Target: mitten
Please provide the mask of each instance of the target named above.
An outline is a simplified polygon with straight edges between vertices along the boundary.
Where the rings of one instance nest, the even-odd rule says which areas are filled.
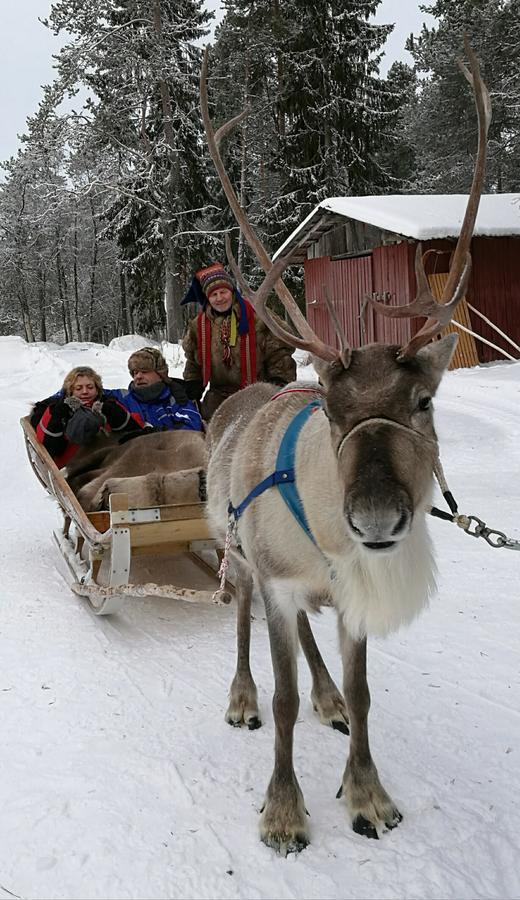
[[[204,390],[202,381],[194,380],[192,381],[186,381],[184,385],[186,394],[189,400],[199,401],[201,398]],[[178,403],[182,401],[177,400]]]
[[[100,416],[87,407],[80,404],[80,406],[73,414],[66,426],[65,434],[69,441],[74,444],[85,445],[95,438],[102,426]]]
[[[99,417],[101,426],[102,427],[107,423],[107,419],[103,412],[103,404],[101,400],[96,400],[92,405],[91,409],[94,414]]]
[[[71,396],[67,396],[63,401],[66,406],[70,408],[73,412],[81,408],[83,404],[81,402],[77,397]]]

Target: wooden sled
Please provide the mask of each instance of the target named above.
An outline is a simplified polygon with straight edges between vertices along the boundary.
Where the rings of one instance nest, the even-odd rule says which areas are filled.
[[[28,416],[21,419],[28,457],[37,478],[58,505],[63,516],[63,527],[52,532],[54,539],[67,566],[71,590],[87,599],[95,614],[104,615],[119,611],[127,597],[155,596],[194,602],[223,604],[231,601],[233,586],[226,582],[226,590],[214,598],[219,585],[217,570],[222,554],[220,548],[211,536],[203,502],[133,509],[129,508],[127,495],[114,493],[109,497],[109,511],[86,512],[80,505],[64,477],[47,451],[38,441]],[[148,556],[153,570],[157,567],[156,558],[161,556],[172,576],[168,583],[158,583],[154,580],[130,582],[130,578],[141,559]]]

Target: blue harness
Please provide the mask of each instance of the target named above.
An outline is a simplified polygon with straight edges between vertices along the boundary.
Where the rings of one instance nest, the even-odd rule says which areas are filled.
[[[251,501],[257,497],[270,487],[277,486],[282,497],[295,518],[311,540],[315,543],[314,538],[308,524],[295,480],[295,455],[298,438],[302,428],[312,414],[323,407],[320,400],[313,400],[297,413],[288,426],[281,442],[277,457],[275,471],[254,487],[242,502],[236,508],[229,502],[228,511],[228,516],[233,517],[236,524]]]

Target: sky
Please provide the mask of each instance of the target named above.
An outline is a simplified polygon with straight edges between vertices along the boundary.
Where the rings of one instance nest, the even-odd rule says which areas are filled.
[[[0,338],[0,416],[4,462],[0,474],[5,526],[1,542],[0,658],[0,900],[300,900],[517,900],[520,896],[520,833],[517,822],[520,791],[520,605],[518,601],[519,552],[493,548],[440,518],[428,520],[439,568],[437,596],[412,624],[385,638],[369,638],[370,743],[381,780],[404,816],[400,826],[372,841],[351,831],[345,801],[336,799],[348,752],[348,737],[320,724],[310,701],[310,676],[302,656],[299,662],[300,706],[295,731],[294,764],[310,815],[311,843],[301,854],[282,859],[258,840],[258,820],[273,761],[272,671],[264,610],[255,601],[252,628],[252,669],[257,683],[262,727],[252,731],[227,726],[224,718],[235,661],[235,604],[218,607],[152,597],[128,599],[115,616],[95,616],[86,601],[71,593],[52,533],[61,519],[29,465],[18,420],[35,400],[52,394],[72,365],[94,365],[109,388],[127,383],[126,358],[144,339],[126,335],[107,347],[96,344],[28,344],[17,336]],[[475,514],[513,539],[520,540],[517,474],[520,466],[520,362],[503,362],[445,374],[434,404],[444,473],[462,512]],[[310,619],[319,647],[337,685],[342,683],[335,614],[327,608]],[[140,560],[146,581],[176,581],[167,557]],[[311,378],[310,367],[300,365],[299,378]],[[169,361],[178,347],[162,347]],[[183,371],[180,356],[170,374]]]
[[[2,112],[2,128],[0,132],[0,160],[5,160],[16,153],[19,146],[18,135],[24,132],[27,117],[35,113],[42,96],[41,85],[50,83],[53,78],[53,55],[59,51],[60,42],[37,19],[47,17],[51,3],[46,0],[20,0],[16,3],[5,0],[2,4],[2,52],[0,56],[0,108]],[[396,57],[411,62],[411,57],[403,50],[406,39],[411,32],[418,33],[425,18],[416,0],[382,0],[376,19],[381,22],[393,22],[397,25],[387,44],[387,54],[385,62],[389,65]],[[208,8],[219,9],[219,0],[208,0]],[[389,66],[383,64],[383,72]],[[435,21],[428,15],[430,22]]]

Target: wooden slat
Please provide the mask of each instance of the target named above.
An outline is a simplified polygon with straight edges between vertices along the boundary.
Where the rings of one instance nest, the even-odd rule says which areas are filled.
[[[475,340],[473,336],[457,328],[456,325],[451,324],[442,331],[442,336],[452,333],[458,334],[459,340],[455,353],[451,361],[449,368],[473,367],[479,364],[479,359]],[[432,292],[436,299],[440,301],[449,273],[431,273],[428,278]],[[465,298],[463,298],[458,305],[456,312],[456,319],[467,328],[473,328]]]
[[[177,521],[128,524],[130,531],[131,548],[138,546],[147,546],[169,542],[175,542],[199,540],[208,540],[212,537],[207,520],[200,519],[186,519]]]
[[[180,521],[188,519],[205,519],[205,504],[201,502],[196,504],[178,504],[159,506],[160,512],[161,522],[172,521]]]
[[[189,504],[167,505],[158,507],[160,511],[160,522],[177,521],[181,521],[189,519],[205,519],[205,504],[201,502],[197,504]],[[108,511],[87,512],[87,517],[96,529],[101,533],[107,531],[110,526],[110,515]]]
[[[132,546],[132,559],[137,557],[153,555],[175,556],[189,552],[190,545],[190,541],[180,542],[168,542],[153,544],[147,544],[140,546]]]

